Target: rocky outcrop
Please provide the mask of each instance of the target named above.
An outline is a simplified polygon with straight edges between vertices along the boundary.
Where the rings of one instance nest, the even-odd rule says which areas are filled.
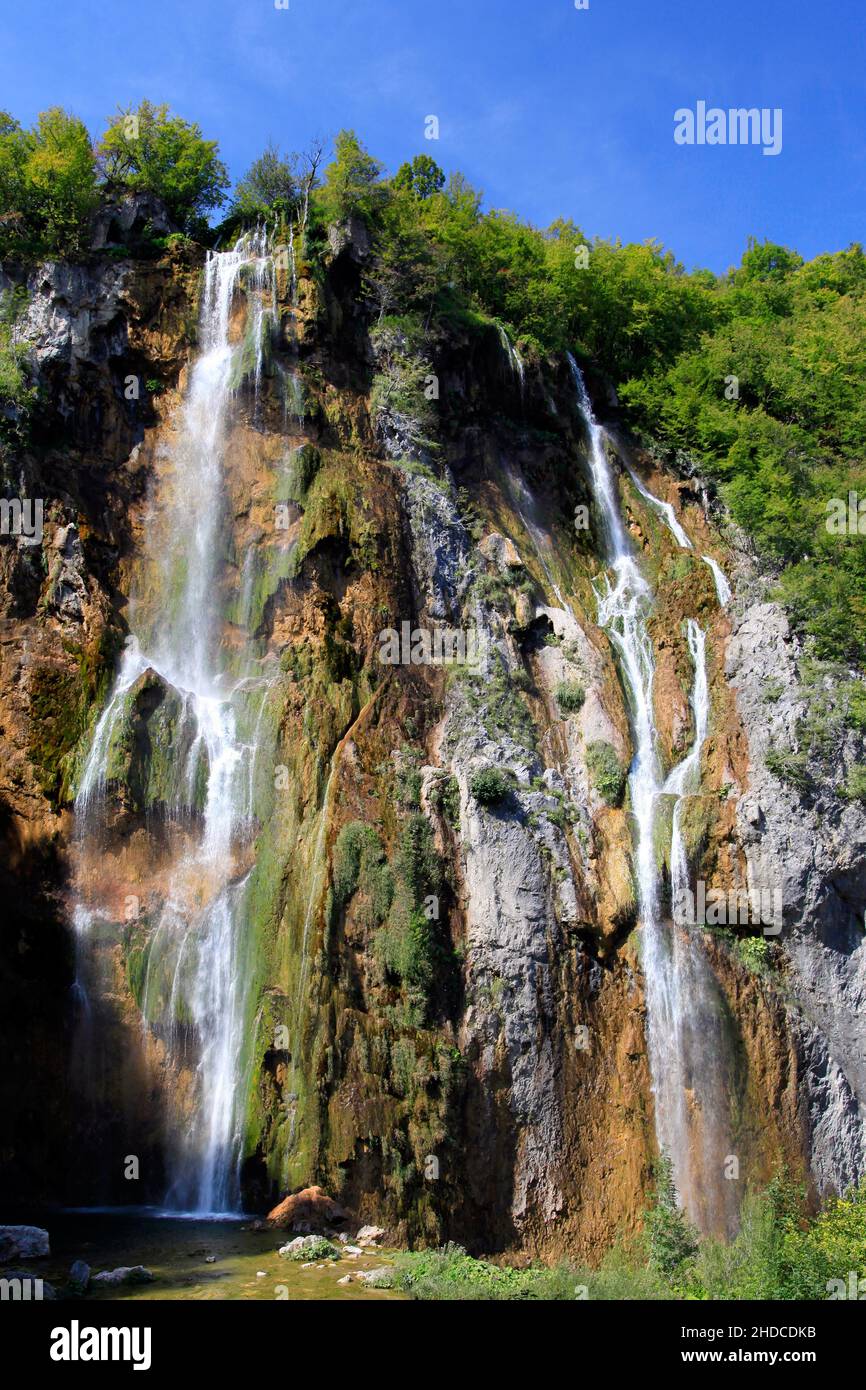
[[[796,749],[803,737],[801,723],[814,705],[822,703],[822,689],[804,690],[796,668],[802,653],[783,612],[772,602],[745,606],[735,619],[725,667],[749,741],[749,784],[737,804],[737,829],[745,858],[747,887],[779,896],[782,908],[781,930],[770,938],[779,946],[786,993],[791,1004],[791,1027],[801,1049],[804,1102],[807,1109],[811,1172],[821,1195],[857,1181],[866,1168],[866,1060],[862,1020],[866,998],[866,818],[863,804],[840,797],[848,768],[862,756],[862,739],[853,731],[834,725],[831,770],[812,762],[810,791],[803,793],[767,768],[767,755],[774,748]],[[837,672],[823,678],[830,688],[840,680]]]

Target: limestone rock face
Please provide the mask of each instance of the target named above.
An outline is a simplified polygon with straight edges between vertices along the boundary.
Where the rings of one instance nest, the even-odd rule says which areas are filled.
[[[780,893],[784,923],[776,939],[786,962],[786,983],[795,1003],[793,1026],[802,1052],[805,1099],[808,1108],[812,1174],[821,1193],[855,1182],[866,1167],[866,1051],[862,1023],[866,997],[866,813],[861,803],[842,800],[837,794],[848,766],[857,760],[858,740],[853,732],[837,734],[835,786],[818,783],[808,796],[785,784],[766,767],[766,756],[773,744],[794,745],[805,702],[794,665],[799,652],[784,613],[773,603],[747,607],[736,623],[728,647],[726,674],[733,689],[750,745],[749,785],[737,804],[737,830],[745,853],[749,885]],[[773,702],[765,700],[768,677],[775,683]]]

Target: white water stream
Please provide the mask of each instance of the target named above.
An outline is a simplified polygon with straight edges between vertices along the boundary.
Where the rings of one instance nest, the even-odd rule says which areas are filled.
[[[239,354],[254,352],[254,360],[241,365],[259,386],[274,289],[274,272],[263,233],[245,235],[233,250],[207,256],[200,315],[200,353],[193,366],[168,478],[161,485],[149,525],[145,569],[155,577],[156,594],[131,604],[131,635],[111,696],[95,730],[75,801],[83,847],[99,833],[111,772],[112,749],[129,711],[130,690],[146,671],[154,672],[183,702],[170,749],[174,762],[188,749],[174,779],[169,816],[184,817],[191,828],[182,857],[173,864],[158,920],[152,923],[142,1001],[143,1023],[162,1039],[171,1065],[186,1065],[194,1058],[195,1080],[183,1131],[169,1136],[167,1207],[204,1213],[225,1212],[239,1208],[238,1168],[243,1118],[246,995],[242,957],[245,877],[238,864],[238,848],[251,824],[255,739],[244,743],[237,730],[237,707],[256,679],[230,676],[220,642],[225,603],[222,585],[225,493],[223,463]],[[231,341],[232,306],[241,280],[250,300],[244,344]]]
[[[693,620],[688,623],[688,643],[695,673],[691,702],[696,736],[688,754],[663,780],[653,704],[654,658],[647,623],[655,599],[641,571],[624,527],[617,490],[605,449],[603,428],[596,421],[581,373],[570,357],[579,408],[588,432],[591,486],[601,524],[608,571],[597,583],[598,623],[606,631],[617,656],[630,706],[634,753],[629,775],[630,802],[636,828],[636,874],[646,995],[648,1043],[659,1147],[670,1156],[680,1201],[702,1228],[729,1229],[736,1214],[734,1185],[726,1183],[722,1165],[727,1155],[730,1082],[722,1000],[698,933],[671,922],[663,911],[657,844],[663,798],[674,798],[669,856],[673,902],[681,901],[689,878],[681,821],[684,794],[699,790],[701,750],[706,736],[710,712],[704,634]],[[681,546],[693,548],[669,504],[659,501],[632,475],[639,493],[661,513]]]

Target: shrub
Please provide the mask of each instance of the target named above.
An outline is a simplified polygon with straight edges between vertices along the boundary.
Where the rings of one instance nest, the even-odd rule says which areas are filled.
[[[737,954],[744,965],[753,973],[762,974],[766,972],[769,964],[769,942],[764,936],[739,938],[736,943]]]
[[[556,687],[555,695],[560,711],[567,714],[578,712],[583,706],[585,699],[585,689],[577,682],[560,682]]]
[[[842,791],[843,796],[847,799],[852,800],[866,801],[866,765],[859,764],[851,767]]]
[[[481,806],[492,806],[500,803],[510,794],[512,787],[511,779],[504,773],[496,767],[489,765],[475,772],[470,779],[469,788],[472,795]]]
[[[586,760],[596,791],[611,805],[620,805],[625,789],[627,772],[621,764],[613,747],[605,741],[600,740],[590,743],[587,749]]]
[[[669,1279],[682,1275],[697,1253],[698,1247],[697,1233],[688,1221],[679,1204],[670,1159],[662,1153],[656,1167],[656,1188],[653,1204],[645,1215],[644,1232],[650,1266]]]
[[[294,1250],[289,1251],[284,1258],[297,1262],[308,1262],[324,1260],[335,1261],[341,1259],[341,1253],[338,1247],[324,1237],[310,1237],[303,1245]]]
[[[376,831],[369,825],[358,821],[345,824],[339,832],[332,857],[332,880],[334,901],[337,907],[344,907],[360,887],[370,898],[374,916],[381,911],[380,921],[386,916],[390,903],[387,870],[383,862],[384,852]]]
[[[458,829],[460,822],[460,798],[459,787],[455,777],[450,773],[434,782],[430,792],[430,800],[435,808],[453,828]]]
[[[766,754],[765,763],[768,770],[776,777],[802,791],[808,790],[813,782],[808,767],[808,754],[803,750],[782,749],[772,748]]]

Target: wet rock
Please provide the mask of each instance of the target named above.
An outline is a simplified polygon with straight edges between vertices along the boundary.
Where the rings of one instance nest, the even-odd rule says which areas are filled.
[[[152,668],[147,668],[126,692],[122,710],[112,729],[106,757],[106,780],[127,810],[138,813],[185,807],[194,809],[203,801],[207,784],[207,757],[202,747],[194,775],[188,775],[189,760],[198,732],[197,722],[187,699]]]
[[[311,1186],[287,1197],[269,1212],[267,1218],[268,1227],[322,1233],[329,1227],[342,1224],[347,1220],[348,1213],[318,1186]]]
[[[91,1277],[90,1267],[84,1260],[76,1260],[71,1267],[67,1282],[71,1291],[78,1294],[85,1294],[89,1288]]]
[[[105,1286],[138,1285],[154,1282],[154,1275],[144,1267],[140,1265],[132,1267],[119,1267],[110,1271],[103,1271],[92,1277],[92,1284]]]
[[[25,1225],[0,1226],[0,1264],[15,1259],[31,1259],[49,1255],[50,1251],[48,1232],[42,1228]]]

